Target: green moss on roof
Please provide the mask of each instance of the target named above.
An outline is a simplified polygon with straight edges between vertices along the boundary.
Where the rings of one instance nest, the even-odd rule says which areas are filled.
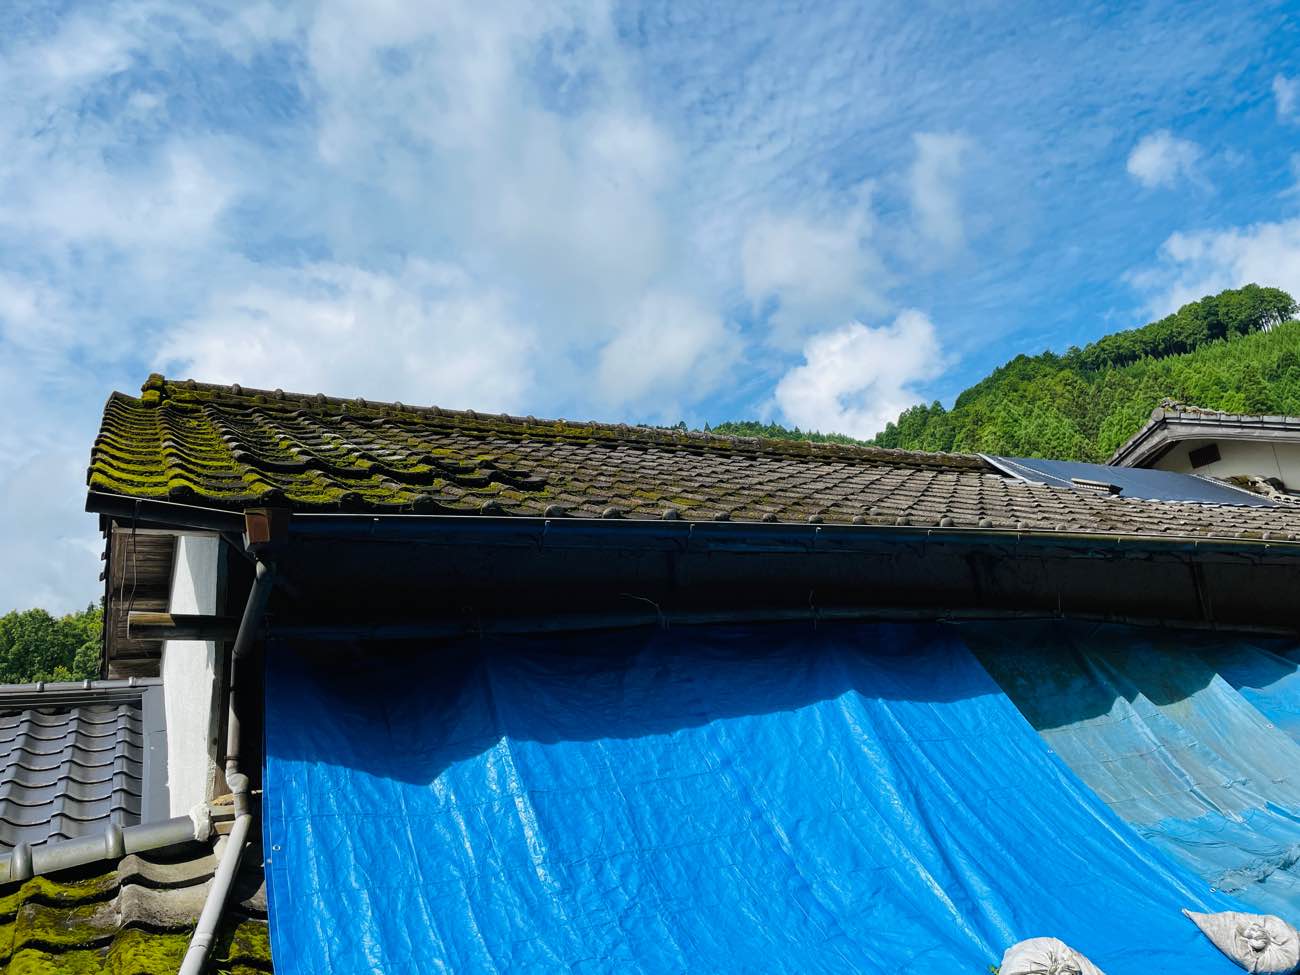
[[[1036,531],[1194,538],[1215,537],[1300,541],[1300,514],[1290,509],[1246,508],[1094,497],[1085,492],[1014,481],[977,456],[913,452],[861,446],[715,436],[671,430],[478,413],[168,380],[155,374],[138,397],[112,394],[92,454],[87,480],[95,493],[231,509],[273,505],[306,511],[641,519],[686,516],[690,519],[990,530],[1017,534]]]
[[[285,504],[301,510],[363,510],[434,513],[542,514],[559,495],[567,495],[569,514],[594,516],[613,501],[628,513],[658,517],[663,498],[693,492],[700,468],[712,459],[742,458],[735,475],[749,479],[763,460],[921,465],[983,470],[983,461],[974,457],[904,454],[884,450],[717,437],[671,430],[478,413],[205,384],[152,375],[137,398],[115,393],[108,401],[86,476],[94,492],[238,509],[263,504]],[[606,497],[612,482],[620,498]]]
[[[224,927],[213,949],[211,967],[216,971],[238,970],[249,971],[270,971],[272,961],[268,926],[264,923],[246,920]]]
[[[117,877],[114,871],[99,875],[62,882],[55,881],[46,876],[36,876],[20,884],[0,887],[0,919],[11,920],[19,907],[28,902],[56,905],[63,904],[74,905],[103,899],[112,895],[117,887]]]
[[[178,970],[192,933],[193,922],[122,916],[121,897],[125,883],[116,868],[86,876],[73,871],[61,875],[36,877],[22,883],[0,886],[0,974],[9,975],[168,975]],[[272,970],[268,927],[264,920],[252,918],[233,905],[224,916],[207,971],[265,975]],[[193,902],[187,880],[178,880],[176,889]],[[167,888],[165,883],[153,895]]]

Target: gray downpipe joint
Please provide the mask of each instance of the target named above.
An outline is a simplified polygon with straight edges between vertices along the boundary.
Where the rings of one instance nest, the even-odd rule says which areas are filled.
[[[274,564],[258,560],[256,574],[232,649],[228,701],[228,732],[226,746],[225,776],[234,798],[235,820],[178,975],[200,975],[215,941],[216,931],[237,872],[252,823],[248,776],[240,770],[240,732],[238,700],[240,660],[248,655],[267,605],[276,574]]]

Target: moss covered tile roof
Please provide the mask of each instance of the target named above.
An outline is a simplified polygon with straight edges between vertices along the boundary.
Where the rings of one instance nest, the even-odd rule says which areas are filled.
[[[301,511],[504,515],[844,523],[1189,536],[1300,538],[1300,511],[1152,501],[1019,482],[1000,473],[980,456],[913,452],[841,445],[728,437],[642,427],[498,415],[170,380],[154,374],[137,397],[116,393],[109,398],[87,476],[93,492],[238,510],[250,506],[283,505]]]
[[[146,855],[128,855],[115,864],[100,864],[0,886],[0,974],[21,975],[156,975],[177,972],[213,876],[215,857],[207,845],[194,844]],[[253,975],[272,971],[260,854],[255,850],[248,856],[225,914],[207,972]]]

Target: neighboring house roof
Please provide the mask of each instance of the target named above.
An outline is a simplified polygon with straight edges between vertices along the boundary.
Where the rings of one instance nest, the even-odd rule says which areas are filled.
[[[1300,418],[1283,416],[1229,414],[1165,399],[1152,413],[1147,423],[1114,452],[1108,462],[1111,466],[1140,467],[1155,461],[1171,447],[1179,441],[1221,438],[1282,442],[1300,442]]]
[[[154,500],[225,509],[281,505],[301,511],[599,518],[686,518],[692,520],[811,522],[1202,538],[1300,538],[1300,512],[1255,507],[1144,500],[1031,483],[1009,477],[979,456],[730,437],[649,428],[484,414],[167,380],[153,375],[138,398],[116,393],[109,398],[88,473],[92,510],[107,510],[96,498]]]
[[[0,972],[39,972],[51,975],[109,972],[115,975],[158,975],[177,972],[212,881],[217,859],[210,844],[189,843],[183,846],[142,854],[0,886]],[[260,850],[248,853],[223,917],[207,972],[245,975],[272,971]]]
[[[0,686],[0,853],[11,870],[16,845],[52,849],[65,841],[166,820],[170,816],[166,775],[166,737],[160,679],[132,679]],[[177,971],[212,881],[216,861],[210,844],[188,843],[107,859],[56,873],[0,884],[0,972],[84,973],[105,971],[121,975],[147,975]],[[229,904],[208,971],[248,974],[271,971],[260,849],[247,851],[237,888]]]
[[[168,817],[166,743],[160,680],[128,680],[0,686],[0,853],[11,850],[20,843],[35,846],[103,832],[111,825],[125,827]]]

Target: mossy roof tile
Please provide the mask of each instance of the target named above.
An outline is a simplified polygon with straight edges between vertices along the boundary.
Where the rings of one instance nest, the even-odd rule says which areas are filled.
[[[178,970],[216,867],[215,858],[208,846],[192,844],[172,850],[124,857],[116,863],[100,864],[0,886],[0,972],[4,975],[160,975]],[[270,973],[272,969],[260,854],[255,847],[246,854],[234,897],[220,925],[208,972]]]
[[[700,517],[758,521],[893,524],[903,511],[912,527],[930,526],[1032,530],[1238,538],[1268,531],[1275,540],[1300,540],[1300,509],[1213,505],[1094,496],[1070,489],[1012,481],[979,456],[717,436],[677,430],[520,417],[169,380],[154,374],[138,396],[112,394],[92,454],[87,480],[93,491],[236,510],[270,504],[306,511],[586,517],[661,518],[669,507]]]

